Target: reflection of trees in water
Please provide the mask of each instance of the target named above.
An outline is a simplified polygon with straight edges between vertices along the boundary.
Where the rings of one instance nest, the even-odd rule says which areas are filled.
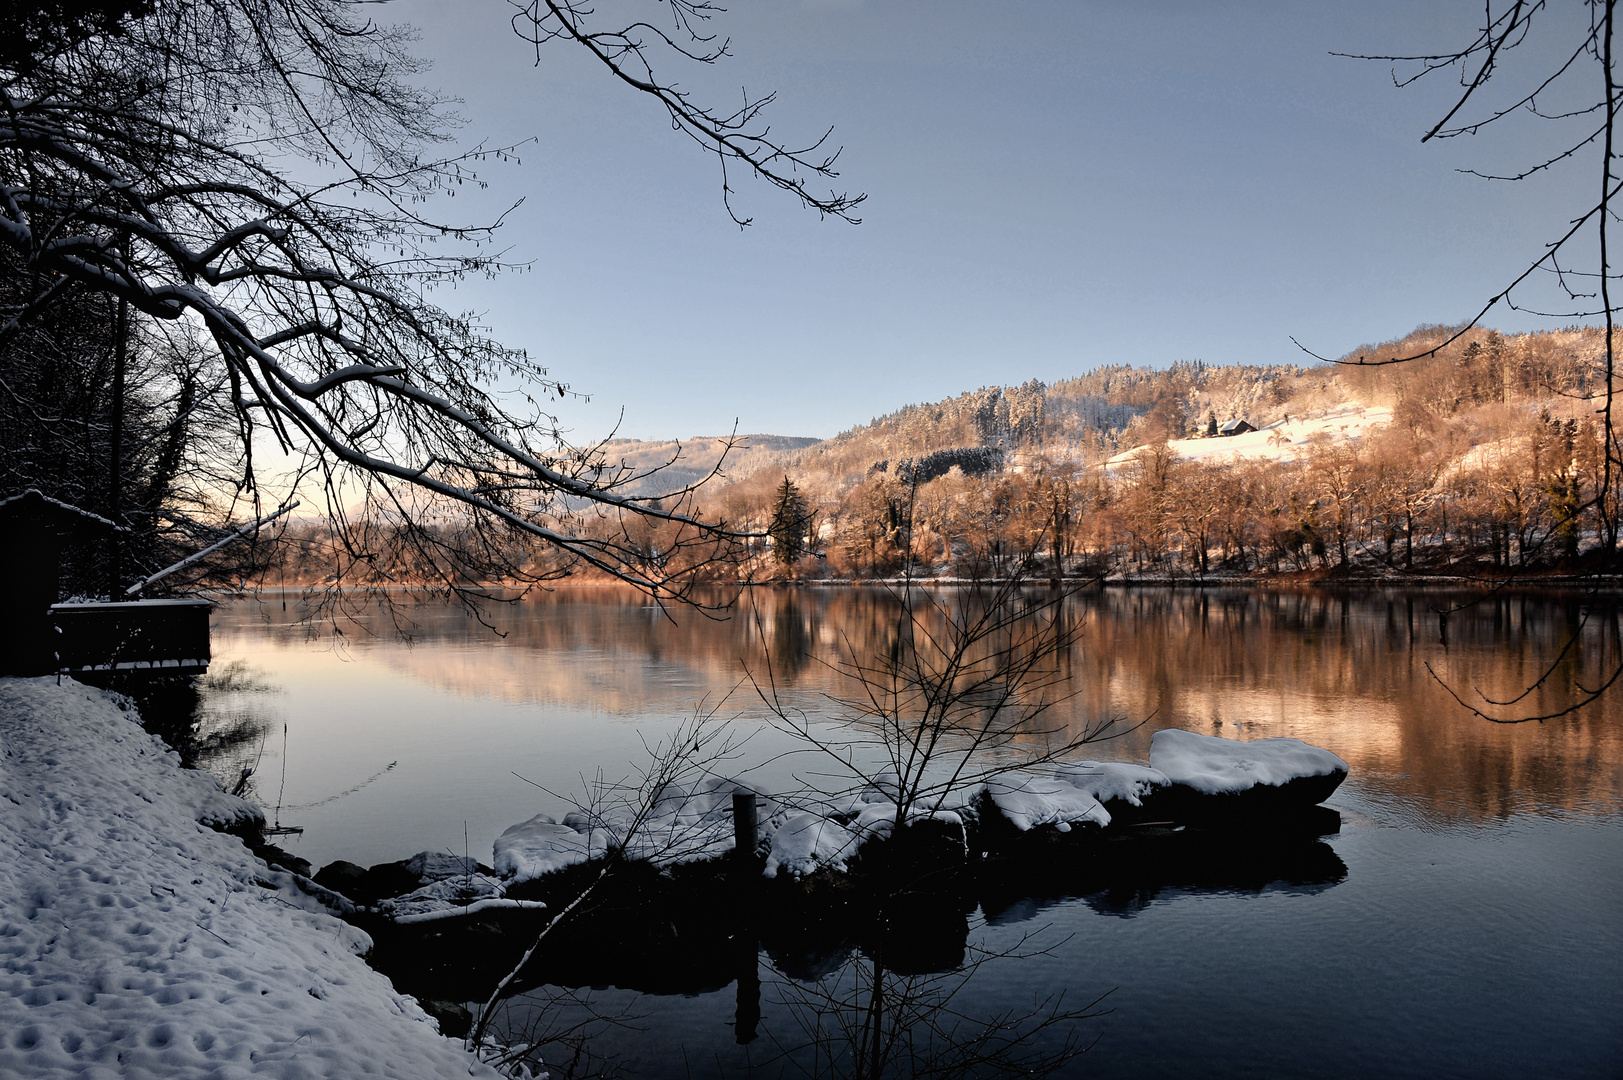
[[[1494,728],[1463,713],[1425,671],[1428,662],[1464,696],[1513,697],[1540,672],[1578,622],[1584,600],[1575,594],[1526,592],[1499,595],[1441,620],[1435,609],[1454,606],[1462,595],[1446,590],[1108,588],[1075,595],[1064,610],[1079,631],[1075,647],[1059,658],[1077,698],[1054,712],[1075,728],[1111,715],[1152,722],[1100,754],[1143,761],[1151,728],[1178,726],[1233,738],[1294,736],[1333,749],[1353,766],[1349,790],[1412,805],[1428,819],[1479,820],[1542,807],[1614,812],[1623,805],[1623,707],[1611,698],[1570,717],[1515,729]],[[399,647],[380,625],[376,653],[419,678],[459,692],[637,715],[655,701],[685,709],[738,683],[742,662],[770,654],[780,685],[807,696],[835,689],[838,679],[829,666],[841,652],[883,657],[896,648],[896,597],[879,588],[746,589],[743,606],[721,621],[678,610],[676,625],[639,595],[617,589],[561,589],[497,615],[504,639],[457,611],[432,605],[413,609],[418,648]],[[1577,683],[1594,684],[1617,649],[1617,605],[1610,600],[1596,610],[1552,681],[1527,699],[1527,707],[1544,711]],[[258,613],[238,608],[221,621],[252,624]],[[286,626],[272,632],[297,636],[304,631]]]
[[[505,1071],[521,1065],[530,1067],[532,1075],[569,1080],[592,1080],[620,1075],[619,1058],[612,1048],[616,1034],[635,1032],[644,1016],[637,1008],[637,995],[545,985],[506,1000],[499,1024],[501,1043],[487,1051],[487,1062]],[[442,1022],[442,1033],[460,1037],[460,1032],[447,1030]]]
[[[1097,707],[1107,703],[1134,718],[1155,713],[1155,726],[1179,726],[1245,740],[1285,734],[1328,747],[1350,762],[1349,788],[1404,803],[1425,820],[1477,820],[1548,807],[1615,810],[1623,804],[1623,710],[1611,699],[1571,717],[1518,729],[1492,726],[1463,712],[1426,670],[1427,663],[1465,696],[1514,697],[1537,677],[1578,623],[1579,596],[1528,594],[1502,595],[1447,617],[1445,628],[1435,608],[1453,606],[1461,597],[1436,591],[1366,590],[1342,592],[1222,589],[1202,593],[1157,589],[1094,592],[1078,604],[1085,628],[1074,671],[1084,700]],[[1566,681],[1554,680],[1525,699],[1528,709],[1544,710],[1580,683],[1592,685],[1616,653],[1616,606],[1594,616],[1561,668]],[[1139,754],[1147,733],[1126,741]]]
[[[801,602],[802,589],[785,589],[780,593],[775,590],[767,603],[758,603],[752,594],[750,607],[744,614],[757,616],[761,621],[756,630],[763,633],[774,673],[790,685],[795,685],[812,657],[815,641],[812,623],[816,613]]]
[[[184,767],[213,771],[228,792],[238,784],[242,768],[256,759],[274,714],[267,697],[278,692],[255,668],[241,660],[215,665],[208,675],[200,677],[137,678],[111,681],[110,688],[133,698],[145,729],[161,738],[180,755]]]
[[[1095,1020],[1103,991],[1086,970],[1040,960],[1095,914],[1131,920],[1152,907],[1218,895],[1241,898],[1324,892],[1347,879],[1348,867],[1310,829],[1196,828],[1152,830],[1128,842],[1042,846],[1021,856],[943,866],[898,852],[883,860],[860,859],[851,876],[802,887],[729,874],[732,864],[662,874],[651,869],[580,909],[567,933],[551,938],[522,971],[494,1017],[493,1032],[503,1046],[527,1044],[555,1076],[585,1075],[603,1063],[590,1054],[617,1053],[628,1075],[983,1076],[1033,1075],[1062,1065],[1104,1030]],[[430,1002],[484,1000],[530,940],[519,918],[509,935],[476,921],[443,924],[430,933],[379,934],[373,959],[401,991]],[[547,900],[570,897],[596,871],[583,866]]]
[[[1045,952],[1028,938],[1000,951],[971,948],[959,964],[944,972],[917,971],[888,961],[885,950],[853,951],[838,968],[812,979],[777,978],[771,983],[764,1036],[771,1052],[752,1063],[764,1073],[791,1072],[801,1076],[877,1080],[882,1077],[990,1077],[1045,1076],[1057,1071],[1084,1052],[1090,1042],[1084,1022],[1103,1015],[1101,996],[1080,1008],[1066,1008],[1064,992],[1058,988],[1028,1004],[988,1003],[973,992],[971,982],[986,966],[1026,961]]]
[[[179,734],[185,746],[175,746],[187,766],[211,771],[226,790],[248,795],[254,791],[254,775],[260,764],[270,730],[280,719],[273,697],[280,689],[267,681],[261,672],[245,661],[237,660],[215,665],[208,674],[197,681],[194,704],[188,722]]]
[[[509,1000],[499,1023],[501,1044],[524,1051],[513,1056],[543,1065],[553,1077],[725,1075],[878,1080],[883,1077],[1028,1077],[1050,1075],[1083,1053],[1098,1033],[1089,1022],[1105,1014],[1097,995],[1080,1007],[1069,1006],[1062,987],[1018,1003],[977,995],[974,981],[986,969],[1032,959],[1046,952],[1030,937],[1006,949],[960,951],[961,961],[947,971],[920,971],[889,966],[882,953],[853,949],[822,959],[819,970],[788,973],[771,964],[764,979],[741,978],[731,1038],[721,1037],[713,1003],[704,1015],[714,1031],[711,1040],[668,1012],[681,1010],[684,999],[603,988],[577,990],[551,985],[537,986]],[[650,1068],[638,1068],[627,1043],[672,1041],[674,1054]],[[747,962],[753,969],[761,962],[751,942]],[[724,1051],[723,1038],[741,1049]]]

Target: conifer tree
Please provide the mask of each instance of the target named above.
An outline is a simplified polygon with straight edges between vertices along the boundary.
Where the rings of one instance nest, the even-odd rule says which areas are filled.
[[[772,541],[774,557],[783,568],[789,569],[806,553],[807,543],[806,537],[811,517],[798,487],[786,475],[775,494],[772,517],[767,532]]]

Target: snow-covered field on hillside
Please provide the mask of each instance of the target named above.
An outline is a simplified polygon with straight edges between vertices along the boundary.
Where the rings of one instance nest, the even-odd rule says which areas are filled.
[[[1243,460],[1294,461],[1317,438],[1341,439],[1362,438],[1378,427],[1392,422],[1392,409],[1382,406],[1369,406],[1353,402],[1337,408],[1302,416],[1292,416],[1260,430],[1233,436],[1172,440],[1167,444],[1180,460],[1225,464]],[[1145,449],[1141,447],[1113,456],[1105,464],[1106,469],[1113,471],[1128,463]]]
[[[285,873],[272,871],[238,840],[199,822],[225,823],[256,810],[219,790],[209,773],[189,771],[110,696],[76,683],[46,679],[0,679],[0,1077],[266,1077],[307,1078],[495,1076],[361,959],[370,944],[365,934],[327,913]]]

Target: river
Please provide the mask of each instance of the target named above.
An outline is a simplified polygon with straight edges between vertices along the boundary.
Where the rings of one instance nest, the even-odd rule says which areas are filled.
[[[1578,687],[1603,682],[1619,659],[1618,604],[1560,592],[1505,593],[1481,599],[1449,590],[1103,589],[1072,596],[1064,611],[1076,638],[1061,660],[1068,694],[1048,719],[1074,733],[1115,718],[1118,736],[1089,749],[1090,757],[1145,761],[1151,732],[1168,725],[1243,740],[1289,735],[1335,751],[1351,771],[1332,801],[1344,824],[1325,844],[1336,869],[1297,878],[1171,881],[1138,891],[1005,897],[969,915],[969,955],[980,967],[919,976],[918,1002],[951,993],[950,1015],[1027,1014],[1062,992],[1069,1008],[1100,1000],[1096,1015],[1063,1028],[1091,1048],[1064,1066],[1060,1075],[1619,1076],[1623,1040],[1623,687],[1573,714],[1525,724],[1493,724],[1468,713],[1453,695],[1507,717],[1556,712]],[[591,776],[623,776],[646,758],[646,748],[700,709],[752,731],[767,713],[758,695],[769,679],[784,703],[819,717],[849,688],[838,665],[882,651],[894,636],[896,598],[882,589],[759,589],[723,618],[660,609],[627,590],[569,588],[476,618],[442,603],[367,610],[356,624],[302,621],[298,599],[274,595],[223,604],[215,611],[213,675],[201,706],[205,764],[230,784],[248,767],[252,793],[281,824],[301,828],[284,846],[318,866],[337,858],[370,865],[430,849],[488,858],[496,834],[540,811],[560,817]],[[629,1076],[783,1072],[789,1059],[823,1061],[795,1031],[839,1027],[832,1003],[862,978],[860,952],[812,965],[764,955],[761,1037],[736,1045],[733,989],[660,996],[600,986],[593,1007],[640,1015],[636,1024],[596,1032],[590,1044]],[[766,730],[745,751],[784,775],[784,736]],[[1033,1046],[1060,1047],[1058,1027],[1033,1033]]]

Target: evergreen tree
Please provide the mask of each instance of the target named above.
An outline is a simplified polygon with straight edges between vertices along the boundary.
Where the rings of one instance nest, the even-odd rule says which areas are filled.
[[[807,551],[807,534],[812,518],[797,486],[785,476],[775,495],[772,516],[767,532],[772,541],[774,557],[782,567],[789,570]]]

